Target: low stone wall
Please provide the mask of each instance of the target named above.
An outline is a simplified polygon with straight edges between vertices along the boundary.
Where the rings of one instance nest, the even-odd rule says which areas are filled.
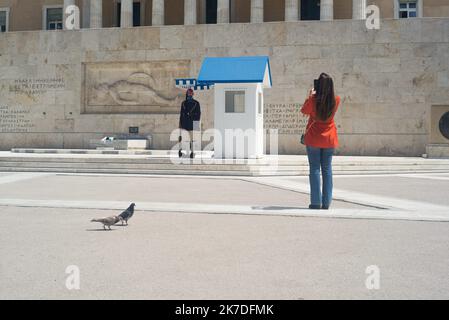
[[[280,129],[279,150],[280,154],[300,154],[305,152],[298,138],[305,121],[298,113],[308,90],[321,71],[333,75],[337,92],[342,98],[342,104],[336,118],[341,143],[338,153],[348,155],[392,155],[417,156],[425,152],[430,124],[429,114],[431,105],[449,105],[449,19],[428,18],[404,20],[382,20],[380,30],[367,30],[362,21],[343,20],[327,22],[319,21],[277,22],[258,24],[239,24],[145,27],[126,29],[113,28],[96,30],[15,32],[0,34],[0,149],[36,147],[77,149],[89,147],[89,141],[109,135],[127,133],[129,127],[139,127],[139,135],[151,134],[154,149],[170,149],[176,142],[170,140],[169,134],[178,124],[178,109],[184,93],[174,88],[174,77],[197,77],[204,56],[269,55],[274,87],[265,91],[265,127]],[[213,128],[213,92],[197,92],[196,98],[202,103],[203,118],[202,129]]]

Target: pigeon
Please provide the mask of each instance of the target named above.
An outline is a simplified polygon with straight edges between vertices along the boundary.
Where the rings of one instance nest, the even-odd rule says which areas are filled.
[[[107,217],[98,219],[92,219],[91,222],[99,222],[103,224],[103,227],[106,231],[106,225],[111,231],[111,227],[110,226],[115,224],[121,220],[122,219],[118,216],[109,216],[111,217]]]
[[[100,140],[103,142],[108,142],[112,141],[110,142],[114,141],[114,139],[116,138],[112,137],[106,136],[108,137],[104,137],[104,138]]]
[[[125,221],[127,226],[128,224],[128,220],[133,216],[134,212],[135,203],[132,203],[128,208],[119,215],[120,220],[122,221],[122,225],[123,225],[123,221]]]

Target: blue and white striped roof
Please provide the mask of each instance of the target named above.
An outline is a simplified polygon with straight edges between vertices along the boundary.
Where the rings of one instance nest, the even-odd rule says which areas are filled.
[[[191,78],[183,78],[179,79],[175,79],[177,88],[187,89],[191,88],[196,91],[199,90],[209,90],[213,85],[214,84],[204,82],[198,83],[197,79]]]

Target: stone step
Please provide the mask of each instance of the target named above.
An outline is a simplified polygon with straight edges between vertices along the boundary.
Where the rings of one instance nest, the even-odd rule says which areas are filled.
[[[246,171],[250,170],[263,171],[297,171],[308,170],[308,164],[287,165],[279,164],[278,166],[260,165],[254,165],[226,164],[222,165],[216,164],[196,164],[187,163],[183,164],[165,163],[139,162],[128,162],[114,161],[104,162],[82,161],[75,162],[71,161],[46,161],[43,159],[35,159],[36,161],[7,161],[4,158],[0,163],[0,167],[49,168],[69,168],[73,167],[80,168],[89,168],[94,169],[98,168],[121,169],[135,169],[158,170],[185,170],[200,171],[204,170],[209,171]],[[409,165],[393,165],[387,166],[369,165],[356,165],[335,163],[332,170],[345,171],[349,171],[353,170],[362,171],[377,171],[382,170],[389,171],[394,170],[398,171],[411,170],[425,170],[434,171],[436,170],[449,171],[449,164],[437,164],[427,165],[423,164]]]
[[[4,161],[0,163],[1,168],[9,167],[28,168],[82,168],[99,169],[103,168],[108,169],[134,169],[157,170],[183,170],[187,169],[193,171],[200,171],[204,170],[209,171],[226,171],[230,170],[235,171],[248,171],[249,167],[245,165],[220,165],[192,164],[166,164],[144,163],[114,163],[116,162],[106,163],[78,162],[75,163],[71,162],[34,162],[29,161],[23,162],[14,161],[10,162]]]
[[[255,170],[241,171],[235,171],[229,170],[225,171],[219,170],[213,170],[209,171],[203,170],[191,170],[187,169],[183,170],[157,170],[135,169],[105,168],[65,168],[57,167],[53,168],[37,167],[0,167],[0,172],[34,172],[69,173],[87,173],[120,174],[137,174],[160,175],[182,175],[227,176],[269,176],[273,175],[280,176],[307,176],[309,173],[308,169],[303,170],[281,171],[259,171]],[[433,173],[442,172],[446,173],[449,171],[409,170],[399,170],[395,171],[379,170],[372,171],[362,170],[334,170],[334,174],[338,175],[389,174],[395,173],[399,174],[412,173]]]
[[[184,157],[181,164],[173,152],[165,150],[158,150],[158,155],[119,154],[115,155],[54,153],[0,152],[0,171],[11,172],[42,172],[95,173],[146,174],[181,174],[204,175],[244,175],[248,176],[279,175],[308,175],[309,166],[307,156],[296,156],[282,155],[278,157],[268,155],[261,159],[240,159],[236,160],[228,159],[213,159],[209,157],[201,158],[201,156],[193,160]],[[449,160],[443,159],[368,157],[355,157],[335,156],[333,160],[333,170],[335,174],[366,174],[389,173],[406,173],[449,172]]]
[[[15,161],[28,161],[28,159],[36,159],[41,156],[46,161],[57,161],[64,159],[63,161],[77,162],[80,157],[84,161],[105,162],[118,161],[116,162],[139,161],[145,163],[149,161],[156,163],[172,163],[171,156],[177,157],[177,151],[169,150],[111,150],[79,149],[50,149],[28,148],[15,148],[8,152],[0,151],[0,162],[3,158],[12,159]],[[342,165],[364,165],[368,164],[381,166],[385,165],[389,166],[394,165],[410,165],[421,164],[425,165],[444,164],[449,164],[449,159],[429,159],[418,157],[400,157],[348,156],[334,156],[333,162]],[[278,159],[273,156],[268,155],[261,159],[238,160],[239,164],[267,164],[276,160],[284,166],[309,164],[305,155],[280,155]],[[229,159],[225,160],[221,159],[212,159],[213,151],[196,151],[199,158],[203,157],[219,164],[236,162],[236,160]]]
[[[28,148],[13,148],[10,153],[27,154],[78,154],[101,155],[141,155],[162,156],[177,155],[179,151],[173,150],[124,150],[102,149],[50,149]],[[212,151],[197,151],[196,154],[204,156],[211,157],[213,153]]]
[[[101,168],[45,168],[9,167],[0,167],[0,172],[34,172],[69,173],[87,173],[120,174],[134,174],[165,175],[197,175],[212,176],[216,175],[221,176],[252,176],[253,174],[248,171],[220,171],[216,170],[212,171],[177,170],[156,170],[134,169]]]
[[[288,170],[282,167],[275,168],[259,167],[249,167],[245,170],[239,170],[230,168],[210,167],[198,167],[194,169],[192,166],[176,167],[169,168],[165,167],[151,167],[139,166],[135,167],[125,166],[72,166],[47,166],[49,165],[34,166],[30,165],[26,166],[14,164],[8,166],[4,166],[0,165],[0,171],[5,172],[56,172],[79,173],[106,173],[129,174],[157,174],[190,175],[221,175],[252,176],[275,175],[309,175],[308,166],[300,167]],[[397,167],[386,170],[382,170],[374,167],[369,168],[363,167],[352,168],[335,166],[333,168],[334,174],[369,174],[392,173],[424,173],[449,172],[449,169],[442,170],[436,169],[431,170],[424,168]]]
[[[181,162],[192,165],[199,162],[205,162],[207,161],[208,165],[215,165],[219,166],[226,165],[240,165],[259,164],[263,165],[267,163],[266,161],[257,160],[251,159],[247,160],[241,159],[237,160],[227,159],[219,159],[215,160],[210,158],[204,158],[204,161],[199,157],[195,158],[193,161],[186,157],[180,159],[177,157],[154,157],[136,156],[132,157],[118,156],[94,156],[86,157],[74,155],[70,156],[52,156],[34,155],[28,156],[0,156],[0,163],[5,162],[46,162],[69,163],[129,163],[152,164],[172,164]]]
[[[173,165],[173,162],[179,161],[177,157],[172,158],[168,157],[153,157],[138,155],[130,156],[116,155],[94,155],[89,157],[81,155],[48,155],[38,154],[18,156],[14,155],[6,156],[4,155],[0,156],[0,163],[7,162],[41,162],[48,163],[52,162],[61,163],[98,163],[149,164],[164,164]],[[447,160],[404,158],[378,159],[374,158],[360,159],[348,159],[336,156],[333,160],[333,165],[348,166],[374,166],[381,167],[404,166],[419,166],[433,168],[449,168],[449,161]],[[233,165],[231,166],[241,165],[245,166],[249,165],[270,166],[270,164],[276,163],[271,156],[265,159],[239,159],[235,160],[231,159],[215,159],[205,158],[209,166],[214,166]],[[308,166],[308,160],[303,156],[297,156],[296,160],[291,160],[281,157],[277,164],[282,167],[297,166]],[[190,162],[189,158],[183,158],[182,161],[186,162]],[[196,165],[195,162],[201,160],[198,157],[191,165]]]
[[[361,165],[353,166],[345,165],[333,164],[332,169],[339,171],[402,171],[407,170],[414,171],[418,170],[423,171],[432,171],[449,172],[449,166],[447,165],[428,166],[422,165],[406,166],[408,165],[383,166]],[[309,169],[309,165],[297,166],[281,166],[276,167],[278,171],[284,171],[296,170]],[[270,170],[274,167],[266,166],[251,166],[249,167],[259,170]]]

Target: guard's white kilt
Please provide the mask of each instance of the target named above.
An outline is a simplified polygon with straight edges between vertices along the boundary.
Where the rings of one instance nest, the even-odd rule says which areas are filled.
[[[199,121],[193,121],[193,131],[200,131],[201,126],[201,122]]]

